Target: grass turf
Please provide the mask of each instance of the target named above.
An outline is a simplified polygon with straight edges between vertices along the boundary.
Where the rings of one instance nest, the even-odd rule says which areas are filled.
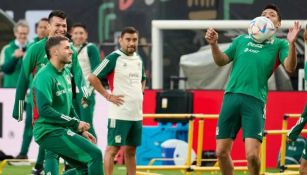
[[[1,175],[29,175],[31,171],[32,167],[33,166],[16,166],[6,165],[3,170],[3,174]],[[183,175],[184,173],[180,171],[151,171],[151,172],[164,175],[178,175],[182,174]],[[117,175],[126,175],[126,168],[123,166],[115,166],[114,173],[112,174]],[[239,175],[245,175],[248,173],[244,172],[237,172],[234,174]],[[208,172],[206,173],[201,173],[204,174],[212,174],[219,175],[221,174],[217,172],[213,173],[208,173]],[[277,172],[280,170],[275,169],[271,169],[268,171],[273,172]],[[191,173],[194,174],[196,173]]]

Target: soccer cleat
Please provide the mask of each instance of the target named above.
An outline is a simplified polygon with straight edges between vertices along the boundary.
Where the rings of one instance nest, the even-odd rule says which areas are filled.
[[[28,156],[27,155],[23,155],[19,154],[20,155],[17,155],[16,159],[28,159]]]
[[[32,170],[31,175],[44,175],[44,173],[43,169],[38,169],[32,168]]]

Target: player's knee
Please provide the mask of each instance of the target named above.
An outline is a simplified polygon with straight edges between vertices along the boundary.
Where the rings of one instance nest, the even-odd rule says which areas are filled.
[[[218,159],[221,159],[226,158],[230,156],[230,152],[224,149],[216,149],[216,155]]]
[[[107,152],[104,154],[107,154],[114,158],[118,152],[119,150],[119,148],[115,147],[107,147],[105,152]]]
[[[259,154],[253,152],[251,153],[247,153],[246,156],[247,161],[253,164],[257,164],[261,161],[260,160]]]
[[[95,149],[91,150],[91,157],[95,159],[101,159],[102,161],[102,152],[97,146]]]

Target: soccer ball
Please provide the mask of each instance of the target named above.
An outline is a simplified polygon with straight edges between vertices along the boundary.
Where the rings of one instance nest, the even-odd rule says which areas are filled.
[[[255,42],[260,43],[264,42],[264,41],[268,40],[273,36],[276,31],[276,29],[274,25],[271,20],[265,17],[261,16],[253,19],[250,23],[248,28],[248,32],[250,36]]]

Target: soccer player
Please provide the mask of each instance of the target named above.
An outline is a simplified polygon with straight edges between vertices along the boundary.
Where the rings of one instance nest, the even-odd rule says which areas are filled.
[[[288,134],[288,138],[287,141],[289,142],[297,140],[297,139],[299,136],[299,135],[304,128],[307,122],[307,104],[306,104],[303,112],[300,118],[297,122],[295,126],[293,126],[291,130],[290,130]],[[307,146],[306,144],[300,161],[300,168],[299,170],[301,175],[307,175]],[[305,28],[304,35],[304,40],[306,44],[307,42],[307,28]],[[307,78],[306,65],[305,66],[305,79]]]
[[[71,34],[71,38],[73,42],[73,45],[78,54],[78,58],[83,74],[84,77],[87,81],[87,78],[91,72],[93,72],[94,68],[97,67],[100,62],[100,56],[98,48],[94,44],[87,41],[88,37],[88,33],[85,25],[80,23],[77,23],[72,26],[70,34]],[[92,126],[89,130],[90,133],[96,137],[95,131],[92,122],[93,124],[93,115],[95,103],[95,96],[94,91],[87,99],[87,105],[83,106],[76,105],[74,106],[79,106],[79,109],[75,109],[81,120],[86,122],[90,124]],[[76,93],[76,97],[77,101],[78,102],[82,100],[82,94],[80,93]]]
[[[146,78],[144,72],[144,68],[143,63],[140,57],[136,52],[138,44],[138,31],[132,27],[127,27],[122,30],[119,40],[120,47],[121,48],[113,52],[104,59],[89,77],[89,80],[92,86],[103,96],[110,102],[108,125],[108,145],[105,152],[104,163],[105,175],[112,175],[115,155],[117,154],[121,146],[126,146],[125,151],[125,162],[128,175],[135,175],[136,171],[136,162],[135,157],[136,151],[136,147],[141,144],[142,126],[142,118],[143,120],[142,112],[143,94]],[[100,80],[106,77],[108,78],[110,89],[111,87],[111,93],[105,90]]]
[[[35,32],[37,35],[34,39],[33,43],[34,43],[41,40],[42,39],[48,36],[49,32],[48,34],[48,18],[41,18],[35,25]]]
[[[281,39],[274,36],[270,39],[259,44],[254,42],[250,36],[246,35],[241,35],[236,38],[224,53],[220,51],[218,44],[218,34],[213,28],[209,28],[205,34],[205,38],[210,45],[212,53],[215,63],[220,67],[232,62],[233,66],[229,81],[226,88],[224,97],[216,130],[216,152],[220,168],[223,175],[233,175],[233,165],[230,154],[233,142],[241,126],[243,130],[243,137],[245,144],[246,157],[248,162],[248,168],[251,175],[258,175],[260,170],[260,164],[259,153],[263,135],[265,118],[265,106],[267,98],[268,87],[267,82],[273,71],[275,63],[279,61],[283,64],[287,72],[294,72],[296,68],[297,62],[295,43],[298,34],[300,30],[300,23],[296,21],[293,27],[290,28],[287,36],[287,40]],[[280,28],[281,20],[280,12],[277,6],[273,4],[269,4],[263,10],[261,14],[271,20],[276,28]]]
[[[61,36],[55,36],[48,39],[45,47],[47,56],[50,61],[37,75],[34,79],[32,88],[34,100],[33,101],[39,115],[38,119],[34,122],[34,137],[36,142],[43,148],[57,154],[76,168],[68,171],[78,171],[79,174],[98,175],[103,175],[102,160],[102,151],[95,145],[96,141],[95,137],[88,132],[90,125],[87,123],[79,120],[77,115],[74,110],[72,103],[72,94],[71,73],[69,67],[64,66],[71,63],[73,51],[71,50],[68,38]]]
[[[2,66],[1,64],[1,69],[4,73],[3,87],[6,88],[14,88],[17,86],[16,79],[18,79],[19,74],[21,69],[22,59],[24,58],[25,52],[28,46],[28,41],[29,27],[28,23],[24,20],[19,20],[13,28],[15,39],[12,41],[7,45],[3,47],[3,52],[4,60]]]
[[[13,117],[19,121],[23,120],[22,119],[23,106],[26,92],[29,85],[29,81],[31,77],[35,77],[38,71],[43,67],[49,62],[44,48],[48,38],[47,37],[33,44],[27,51],[27,53],[22,63],[22,66],[18,81],[16,90],[16,94],[13,112]],[[67,30],[67,26],[66,15],[64,11],[58,10],[54,10],[49,14],[48,19],[49,22],[48,27],[48,37],[59,36],[65,36]],[[74,83],[83,95],[87,98],[87,90],[80,66],[77,58],[77,54],[74,50],[72,58],[72,63],[66,65],[70,70],[73,76],[72,81],[73,89],[74,93]],[[58,173],[58,167],[53,165],[56,162],[52,154],[47,153],[45,159],[45,171],[54,172],[53,174]],[[38,114],[37,109],[33,108],[33,122],[38,118]],[[31,91],[30,92],[30,98],[32,98]]]
[[[27,159],[28,157],[27,155],[31,141],[33,136],[32,117],[32,104],[31,106],[32,101],[32,97],[28,94],[27,99],[26,115],[25,124],[22,143],[20,152],[17,156],[16,159]],[[35,26],[35,30],[37,35],[37,37],[35,37],[33,42],[29,44],[29,47],[33,44],[48,36],[48,29],[47,31],[48,23],[48,18],[42,18],[37,22]],[[32,175],[39,175],[43,170],[43,164],[45,156],[45,150],[40,148],[39,147],[39,151],[37,157],[35,166],[32,171]],[[29,81],[29,87],[31,87],[32,76]]]

